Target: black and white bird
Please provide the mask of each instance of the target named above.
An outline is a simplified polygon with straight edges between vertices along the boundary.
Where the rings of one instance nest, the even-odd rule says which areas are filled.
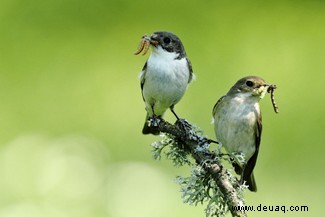
[[[144,66],[140,75],[142,95],[147,113],[146,120],[142,132],[144,134],[152,134],[156,135],[159,134],[158,127],[148,121],[151,118],[156,119],[162,118],[166,110],[169,108],[178,120],[179,118],[174,110],[174,106],[180,101],[193,77],[193,73],[190,60],[187,58],[185,50],[181,41],[176,35],[170,32],[163,31],[159,31],[153,33],[148,39],[150,43],[151,54]]]

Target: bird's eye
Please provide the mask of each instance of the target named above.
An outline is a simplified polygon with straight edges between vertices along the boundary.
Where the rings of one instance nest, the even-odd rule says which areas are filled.
[[[249,87],[253,87],[254,83],[251,81],[246,81],[246,85]]]
[[[170,38],[166,37],[163,39],[163,40],[165,44],[169,44],[171,42]]]

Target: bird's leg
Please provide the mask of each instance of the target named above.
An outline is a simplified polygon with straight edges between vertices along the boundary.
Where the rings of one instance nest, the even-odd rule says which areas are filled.
[[[240,185],[243,185],[245,181],[244,178],[244,173],[246,165],[245,163],[242,168],[243,168],[241,172],[241,178],[239,182]]]
[[[170,109],[171,111],[177,119],[175,123],[176,124],[184,131],[187,133],[188,131],[192,129],[192,125],[189,123],[184,119],[179,118],[175,111],[174,110],[174,105],[170,106]]]
[[[177,119],[177,120],[181,120],[180,119],[176,113],[175,113],[174,109],[174,105],[170,106],[170,109],[174,115]]]
[[[180,123],[182,125],[186,124],[184,123],[186,122],[189,127],[191,125],[186,121],[184,120],[186,119],[183,119],[179,118],[175,111],[174,110],[174,105],[171,105],[170,108],[171,112],[173,113],[177,120],[176,123]],[[182,126],[183,129],[186,129],[184,128],[186,127]]]
[[[148,123],[149,127],[158,127],[159,124],[161,120],[161,116],[157,116],[154,111],[154,105],[150,106],[152,107],[153,114],[150,118],[149,116]]]
[[[241,177],[239,183],[241,185],[245,184],[244,183],[244,177],[242,172]]]
[[[161,117],[154,114],[153,113],[152,117],[150,117],[148,121],[149,121],[149,126],[152,127],[158,127],[159,124],[161,120]]]
[[[174,105],[170,106],[170,109],[174,115],[177,119],[176,123],[178,123],[184,126],[181,128],[185,129],[187,127],[191,128],[191,124],[189,123],[184,119],[179,118],[175,111],[174,110]]]

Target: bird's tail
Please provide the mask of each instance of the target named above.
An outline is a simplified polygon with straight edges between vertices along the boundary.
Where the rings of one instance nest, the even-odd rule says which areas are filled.
[[[160,132],[157,126],[149,126],[148,119],[149,119],[149,115],[147,113],[146,118],[143,129],[142,128],[142,133],[144,134],[148,134],[159,135]]]
[[[247,185],[248,185],[248,189],[253,192],[256,192],[257,190],[257,188],[253,172],[252,171],[250,175],[246,173],[246,171],[241,168],[236,162],[233,162],[232,164],[236,173],[240,175],[241,175],[240,185],[241,183],[242,185],[245,180]]]
[[[249,186],[248,189],[253,192],[256,192],[257,190],[256,182],[255,181],[254,175],[252,172],[250,176],[246,181],[248,186]]]

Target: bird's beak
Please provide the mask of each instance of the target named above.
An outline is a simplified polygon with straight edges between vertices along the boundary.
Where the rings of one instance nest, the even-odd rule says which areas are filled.
[[[156,34],[152,34],[149,39],[150,40],[150,44],[156,47],[159,43],[158,39],[158,35]]]
[[[270,85],[266,84],[265,85],[261,85],[258,89],[258,94],[261,99],[264,98],[265,95]]]
[[[267,84],[263,84],[265,85],[261,85],[260,87],[253,90],[253,95],[258,96],[262,99],[265,95],[269,87],[269,85]]]

